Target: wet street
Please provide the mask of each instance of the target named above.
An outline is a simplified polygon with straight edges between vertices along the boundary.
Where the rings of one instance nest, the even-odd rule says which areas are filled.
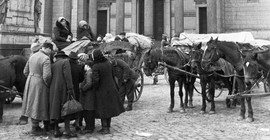
[[[208,114],[210,103],[207,103],[207,114],[200,114],[201,100],[201,95],[195,91],[194,96],[194,108],[187,108],[185,113],[180,113],[179,109],[180,103],[178,93],[178,87],[176,87],[175,104],[174,113],[166,113],[170,103],[169,86],[164,79],[163,76],[159,76],[159,81],[157,85],[152,85],[152,79],[145,76],[143,93],[139,101],[134,104],[133,111],[126,112],[117,117],[112,118],[111,130],[111,134],[105,135],[99,134],[95,131],[101,129],[100,121],[96,119],[96,129],[93,134],[81,135],[79,133],[78,137],[73,139],[103,139],[107,140],[111,139],[116,140],[126,140],[131,139],[138,140],[142,139],[153,140],[165,140],[178,139],[189,140],[193,139],[198,140],[204,139],[217,140],[225,140],[229,139],[234,140],[240,139],[247,140],[263,139],[268,140],[270,139],[270,97],[255,98],[252,100],[255,122],[250,123],[245,120],[241,121],[236,121],[239,114],[239,106],[235,109],[227,109],[225,102],[225,98],[227,94],[227,90],[223,92],[220,97],[216,98],[216,114]],[[0,140],[17,139],[54,139],[53,135],[45,136],[32,136],[26,133],[30,131],[31,127],[30,123],[23,126],[17,125],[21,110],[21,98],[16,98],[14,102],[5,106],[4,113],[3,122],[0,126]],[[197,81],[196,86],[200,92],[200,86]],[[263,87],[261,87],[254,90],[258,91],[262,91]],[[64,129],[64,125],[60,124],[62,132]],[[71,130],[75,131],[73,126]],[[216,89],[216,93],[220,92]]]

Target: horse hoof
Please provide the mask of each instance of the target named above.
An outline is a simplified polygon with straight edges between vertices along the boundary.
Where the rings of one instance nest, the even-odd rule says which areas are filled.
[[[171,109],[170,107],[167,112],[168,113],[172,113],[173,111],[172,107]]]
[[[254,120],[254,118],[250,117],[248,117],[247,120],[247,122],[253,122]]]
[[[245,117],[244,116],[240,116],[236,119],[239,121],[241,121],[245,119]]]
[[[180,109],[180,113],[185,113],[185,109]]]
[[[200,111],[200,114],[205,114],[205,111]]]
[[[210,111],[209,114],[215,114],[215,111]]]
[[[188,108],[188,105],[186,104],[184,104],[184,108]]]
[[[189,105],[189,108],[194,108],[193,104],[191,102]]]

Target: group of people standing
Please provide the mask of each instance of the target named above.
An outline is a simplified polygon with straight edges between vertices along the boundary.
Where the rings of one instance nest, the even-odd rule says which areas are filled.
[[[95,48],[88,56],[89,60],[84,63],[84,65],[78,63],[78,53],[72,52],[67,56],[62,50],[66,46],[72,42],[72,35],[69,24],[64,17],[60,17],[56,22],[56,26],[54,29],[54,42],[57,46],[58,50],[54,56],[54,58],[50,57],[52,55],[53,47],[52,43],[45,43],[38,45],[38,49],[30,57],[24,69],[24,73],[27,77],[24,93],[22,112],[22,116],[31,118],[32,126],[31,133],[35,134],[46,131],[54,130],[54,136],[59,137],[63,135],[59,129],[59,123],[65,122],[65,130],[64,135],[67,137],[76,137],[77,135],[70,130],[70,121],[75,119],[75,128],[83,134],[93,132],[95,128],[95,119],[97,118],[101,119],[102,129],[98,130],[99,133],[104,134],[110,134],[111,118],[119,115],[125,111],[124,105],[125,96],[132,94],[133,96],[134,85],[138,76],[124,61],[116,59],[110,60],[106,58],[101,50]],[[81,112],[65,116],[61,116],[61,109],[70,96],[72,96],[83,105],[83,111]],[[93,41],[94,37],[90,27],[85,21],[80,21],[78,28],[81,28],[78,35],[79,39],[85,37]],[[131,102],[128,103],[127,110],[132,110],[132,96],[129,96]],[[84,119],[86,126],[81,131],[81,126]],[[43,121],[44,127],[43,130],[38,124]]]

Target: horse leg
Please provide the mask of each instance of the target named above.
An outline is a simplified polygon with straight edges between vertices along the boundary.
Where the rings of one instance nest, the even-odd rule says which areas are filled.
[[[194,89],[194,85],[196,78],[191,77],[191,82],[187,84],[189,84],[189,107],[191,108],[195,107],[193,105],[193,97]]]
[[[212,78],[209,84],[209,91],[211,103],[211,108],[209,113],[211,114],[215,114],[215,103],[214,99],[215,91],[215,82]]]
[[[176,80],[178,81],[179,89],[180,104],[180,113],[184,113],[185,111],[183,100],[183,93],[182,89],[183,83],[184,82],[183,79],[178,79],[180,80]]]
[[[240,115],[238,119],[238,120],[242,120],[245,119],[245,114],[246,110],[245,105],[245,98],[241,98],[240,105],[241,103]],[[236,85],[238,85],[240,90],[238,91],[241,92],[245,90],[245,83],[242,81],[245,81],[240,79],[240,78],[237,78],[237,83],[240,83]]]
[[[251,97],[247,97],[246,100],[247,100],[248,108],[248,118],[247,118],[249,122],[253,122],[254,120],[253,115],[253,111],[251,101]]]
[[[169,113],[173,112],[174,104],[174,92],[175,84],[175,80],[171,80],[169,77],[170,91],[170,95],[171,101],[170,106],[168,110],[168,114]]]
[[[202,107],[200,113],[203,114],[205,113],[206,105],[206,89],[207,81],[204,79],[207,78],[207,77],[200,75],[200,80],[201,88],[202,102]]]
[[[229,92],[228,91],[228,95],[232,95],[232,89],[233,91],[232,87],[233,89],[233,84],[230,83],[229,78],[222,78],[224,83],[227,88]],[[232,104],[231,105],[231,100],[226,98],[226,102],[227,108],[231,108],[232,107],[233,109],[233,106],[231,106]]]
[[[190,85],[187,84],[184,84],[184,88],[185,88],[185,101],[184,101],[184,106],[186,108],[188,107],[188,98],[190,93],[189,87]],[[179,92],[180,92],[180,87],[179,87]],[[178,83],[179,84],[179,83]],[[179,86],[180,86],[180,85]],[[181,91],[182,91],[182,90]]]

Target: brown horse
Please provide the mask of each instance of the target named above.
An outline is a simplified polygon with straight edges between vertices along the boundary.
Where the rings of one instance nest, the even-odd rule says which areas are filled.
[[[144,71],[147,76],[151,76],[158,66],[158,62],[164,62],[169,65],[177,67],[183,69],[187,71],[191,71],[191,67],[187,65],[189,61],[189,55],[186,54],[181,51],[177,50],[178,49],[169,48],[162,50],[158,48],[154,48],[156,49],[151,49],[147,52],[146,53],[144,57],[144,63],[143,67]],[[192,100],[193,102],[193,89],[194,83],[196,78],[192,77],[189,76],[179,71],[169,68],[168,69],[169,80],[170,88],[170,95],[171,101],[168,112],[173,112],[174,104],[174,94],[175,82],[177,81],[179,86],[180,106],[180,112],[185,112],[185,107],[189,106],[193,108]],[[183,94],[182,87],[184,86],[186,93],[185,99],[185,103],[183,103]],[[190,99],[188,101],[188,97],[189,95]]]
[[[214,115],[215,111],[215,103],[214,98],[216,86],[224,84],[227,89],[228,87],[229,93],[227,94],[231,95],[233,91],[233,77],[231,76],[224,76],[222,75],[232,74],[233,70],[233,67],[226,61],[222,59],[220,59],[216,62],[219,66],[214,70],[210,71],[206,71],[202,69],[201,64],[202,59],[203,51],[201,48],[201,43],[197,44],[199,45],[195,45],[192,49],[190,54],[191,58],[191,67],[197,69],[197,71],[200,76],[200,83],[202,91],[201,90],[202,100],[202,105],[201,112],[199,113],[203,114],[205,113],[206,105],[206,100],[211,102],[211,108],[209,113]],[[236,105],[236,100],[235,100],[231,103],[230,99],[226,99],[226,104],[228,108],[233,107],[233,109]],[[207,97],[206,88],[208,83],[208,94],[210,98],[209,100],[205,97]]]
[[[237,85],[239,89],[239,92],[242,92],[246,90],[246,89],[243,64],[244,64],[243,59],[241,53],[237,44],[233,42],[220,41],[219,42],[217,37],[214,41],[212,37],[207,43],[207,47],[205,51],[204,52],[202,60],[202,68],[205,70],[209,70],[214,62],[218,61],[219,58],[223,58],[234,66],[236,73],[236,77]],[[254,120],[253,115],[253,111],[250,97],[247,97],[246,100],[247,100],[248,108],[248,121],[252,122]],[[246,109],[245,104],[245,98],[241,98],[241,106],[240,115],[238,119],[238,120],[242,120],[245,119],[245,115]]]

